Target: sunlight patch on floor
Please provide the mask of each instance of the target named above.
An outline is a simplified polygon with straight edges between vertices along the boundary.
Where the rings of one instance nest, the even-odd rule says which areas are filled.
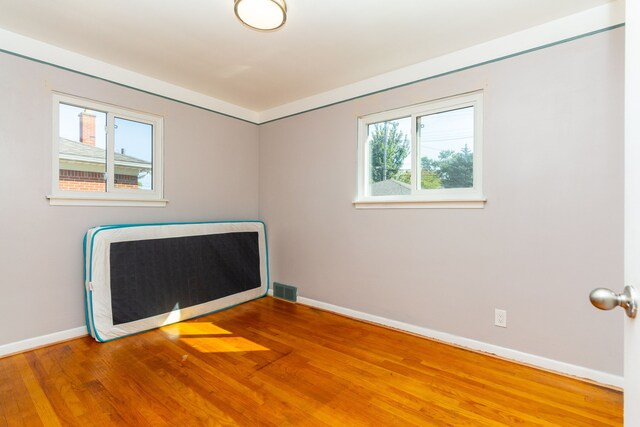
[[[242,337],[207,337],[205,338],[182,338],[180,341],[203,353],[243,352],[266,351],[271,350],[267,348]]]
[[[176,323],[162,327],[161,330],[172,337],[179,337],[193,335],[229,335],[233,333],[209,322],[184,322],[182,323]]]
[[[203,353],[243,352],[264,351],[269,351],[270,349],[253,342],[245,338],[237,336],[229,336],[234,334],[210,322],[184,322],[168,325],[159,329],[171,339],[182,342]]]

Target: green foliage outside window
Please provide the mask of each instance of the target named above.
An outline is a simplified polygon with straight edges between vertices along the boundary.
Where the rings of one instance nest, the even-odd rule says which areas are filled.
[[[399,128],[399,123],[394,121],[372,124],[372,133],[369,146],[371,155],[371,183],[393,179],[407,184],[411,183],[411,172],[406,170],[400,171],[405,160],[410,154],[410,139]],[[455,188],[473,188],[473,153],[466,144],[460,151],[446,150],[439,152],[437,159],[421,157],[421,172],[420,189]]]
[[[423,185],[422,189],[433,188],[468,188],[473,187],[473,154],[469,149],[466,144],[458,153],[451,150],[446,150],[439,153],[438,159],[432,159],[425,157],[421,158],[421,163],[423,174],[423,184],[425,171],[429,173],[435,173],[440,180],[442,185],[441,187],[432,187]]]
[[[410,152],[410,142],[408,138],[402,131],[398,129],[399,123],[391,121],[373,125],[373,130],[370,143],[371,161],[371,182],[378,182],[397,177],[404,161]]]

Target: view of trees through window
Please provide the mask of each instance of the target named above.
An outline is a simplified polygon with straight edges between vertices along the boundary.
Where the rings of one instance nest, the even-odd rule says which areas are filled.
[[[466,107],[418,117],[416,121],[417,133],[417,144],[420,163],[418,168],[420,175],[419,189],[473,188],[473,159],[474,107]],[[372,188],[380,188],[387,181],[393,182],[396,186],[386,185],[384,192],[378,191],[372,195],[383,195],[408,194],[411,190],[412,159],[411,150],[411,116],[369,125],[370,184],[375,184]],[[405,184],[406,190],[399,186]]]
[[[371,165],[371,182],[378,182],[385,181],[389,179],[398,179],[399,176],[407,172],[408,166],[409,177],[411,168],[410,159],[411,144],[407,134],[400,129],[400,124],[407,121],[410,129],[410,117],[396,120],[373,124],[369,126],[370,144],[369,142]]]

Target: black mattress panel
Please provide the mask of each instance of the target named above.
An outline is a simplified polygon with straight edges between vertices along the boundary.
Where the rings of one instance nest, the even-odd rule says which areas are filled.
[[[117,325],[169,312],[177,308],[185,308],[255,288],[261,287],[259,248],[257,231],[228,233],[110,243],[110,275],[113,324]]]

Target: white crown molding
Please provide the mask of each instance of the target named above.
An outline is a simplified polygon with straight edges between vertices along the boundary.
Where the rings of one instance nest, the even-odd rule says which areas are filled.
[[[178,86],[156,79],[70,51],[5,30],[0,29],[0,50],[130,87],[254,123],[264,123],[377,92],[511,56],[599,31],[624,23],[624,0],[617,0],[601,6],[484,43],[335,89],[260,112],[254,111]]]
[[[0,29],[0,50],[52,65],[88,75],[178,101],[251,122],[257,123],[258,114],[251,110],[169,83],[110,64],[67,50],[2,29]]]
[[[574,377],[585,379],[601,384],[611,386],[622,389],[624,385],[624,378],[620,376],[531,354],[459,336],[397,321],[303,297],[297,297],[297,303],[317,308],[349,317],[407,332],[449,344],[496,356],[513,361]],[[272,292],[268,293],[272,296]]]
[[[387,73],[329,91],[266,110],[259,113],[257,123],[264,123],[366,95],[485,63],[526,52],[531,50],[565,41],[615,26],[624,23],[624,0],[617,0],[613,2],[496,39]]]

